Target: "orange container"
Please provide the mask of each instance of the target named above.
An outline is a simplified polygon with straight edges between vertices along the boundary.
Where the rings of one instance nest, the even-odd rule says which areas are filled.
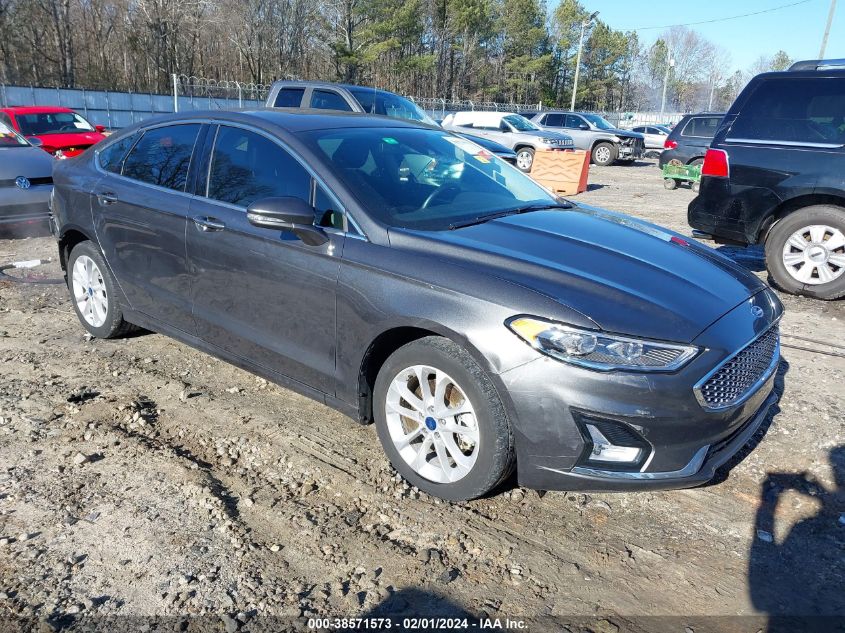
[[[565,195],[573,195],[586,191],[589,171],[589,161],[590,153],[582,150],[570,151],[548,150],[540,150],[535,153],[530,175],[537,182],[555,193]]]

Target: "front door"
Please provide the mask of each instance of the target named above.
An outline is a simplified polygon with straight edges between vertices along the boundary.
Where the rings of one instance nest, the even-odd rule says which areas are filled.
[[[339,208],[290,152],[260,132],[221,124],[213,141],[207,183],[199,189],[208,195],[193,199],[187,235],[187,249],[192,275],[193,312],[199,337],[224,351],[326,393],[334,394],[336,335],[336,286],[345,233],[330,226],[343,220]],[[246,207],[258,199],[279,196],[301,197],[319,209],[314,222],[326,226],[327,243],[309,247],[290,232],[256,227],[247,222]]]
[[[196,122],[156,127],[146,130],[125,158],[119,155],[120,142],[103,151],[113,150],[109,156],[98,157],[105,174],[95,187],[92,208],[96,233],[108,261],[132,309],[161,323],[193,334],[193,323],[190,306],[190,285],[185,248],[185,231],[192,197],[185,191],[194,148],[202,126]],[[126,142],[130,145],[136,138],[131,136]]]

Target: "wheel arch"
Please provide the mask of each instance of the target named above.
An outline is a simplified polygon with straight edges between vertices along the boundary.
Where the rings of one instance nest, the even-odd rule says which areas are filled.
[[[792,213],[804,208],[817,205],[828,205],[835,206],[841,209],[845,212],[845,197],[835,195],[811,193],[784,200],[762,221],[756,235],[756,244],[765,243],[773,228],[778,222]]]
[[[523,142],[516,143],[513,150],[514,152],[518,152],[523,149],[530,149],[536,152],[536,147],[528,142]]]
[[[76,226],[70,226],[63,230],[58,241],[59,257],[62,270],[66,270],[67,263],[72,249],[81,242],[88,241],[96,242],[92,236],[87,233],[84,229]]]

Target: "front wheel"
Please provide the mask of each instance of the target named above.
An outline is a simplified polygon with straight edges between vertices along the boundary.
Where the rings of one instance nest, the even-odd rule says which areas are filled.
[[[390,356],[379,371],[374,390],[374,416],[379,439],[392,465],[410,483],[431,495],[454,501],[468,500],[485,494],[500,484],[512,472],[514,461],[513,438],[506,413],[496,390],[489,377],[466,350],[442,337],[426,337],[405,345]]]
[[[592,162],[597,165],[601,166],[605,166],[609,165],[615,161],[617,157],[617,148],[612,143],[604,142],[600,142],[595,145],[592,151]]]
[[[532,167],[535,153],[532,148],[520,148],[516,153],[516,166],[522,171],[526,173],[530,172]]]
[[[71,252],[67,265],[68,285],[74,309],[83,327],[92,335],[98,338],[119,338],[132,331],[134,326],[125,321],[116,300],[116,283],[99,249],[91,241],[85,241],[76,245]]]
[[[845,209],[830,205],[814,205],[794,212],[776,224],[768,236],[765,246],[767,268],[776,286],[789,293],[804,295],[820,299],[831,300],[845,296]]]

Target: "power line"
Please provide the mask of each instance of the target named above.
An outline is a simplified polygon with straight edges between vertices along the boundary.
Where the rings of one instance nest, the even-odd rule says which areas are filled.
[[[769,13],[791,7],[802,5],[812,1],[813,0],[800,0],[800,1],[754,12],[727,17],[688,23],[641,27],[633,29],[623,29],[627,31],[638,31],[664,29],[676,27],[689,26],[695,26],[705,24],[715,23],[733,20]]]

